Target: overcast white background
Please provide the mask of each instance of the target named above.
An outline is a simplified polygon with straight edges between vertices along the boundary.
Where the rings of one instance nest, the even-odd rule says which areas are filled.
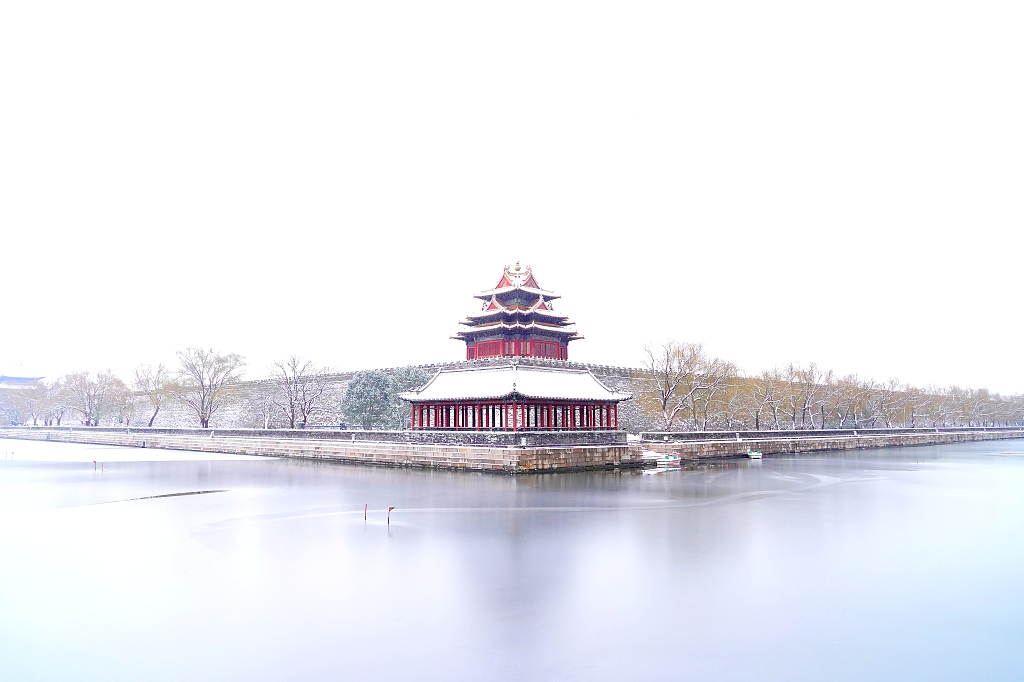
[[[636,366],[646,341],[695,340],[749,372],[796,360],[874,378],[1024,391],[1020,327],[1024,152],[1024,22],[1017,2],[547,2],[533,3],[6,2],[0,8],[0,256],[3,296],[0,373],[54,376],[76,370],[112,369],[126,378],[138,362],[173,364],[175,350],[197,344],[246,355],[249,376],[262,376],[271,362],[296,352],[340,370],[462,359],[465,345],[449,339],[463,316],[478,306],[470,295],[495,285],[505,264],[531,264],[542,287],[556,290],[586,339],[570,345],[572,360]]]

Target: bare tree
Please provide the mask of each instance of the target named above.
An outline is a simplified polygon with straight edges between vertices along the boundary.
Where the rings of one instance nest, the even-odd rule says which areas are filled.
[[[33,426],[38,425],[39,418],[44,418],[49,408],[47,386],[41,383],[21,390],[17,392],[18,403],[20,407],[20,411],[31,417]]]
[[[152,412],[147,425],[151,427],[164,404],[171,388],[171,377],[169,372],[163,364],[158,364],[155,368],[149,365],[139,365],[135,370],[135,377],[133,383],[133,388],[144,395]]]
[[[665,429],[669,429],[681,411],[693,408],[693,398],[696,393],[706,388],[704,372],[707,362],[702,345],[668,340],[657,350],[652,349],[650,345],[646,346],[644,368],[649,378],[647,394],[655,402]]]
[[[187,405],[199,420],[201,428],[208,428],[212,417],[222,405],[229,388],[238,381],[241,367],[245,364],[242,356],[235,354],[222,354],[211,349],[190,347],[176,353],[179,360],[178,381],[174,389],[176,396]]]
[[[65,415],[73,409],[73,400],[71,392],[68,387],[66,377],[62,377],[48,384],[49,406],[47,417],[48,425],[54,423],[59,427]]]
[[[718,415],[711,409],[716,402],[716,396],[721,392],[734,384],[738,373],[734,364],[717,358],[706,358],[699,367],[699,375],[696,379],[697,387],[691,394],[690,400],[695,430],[707,430],[709,422]]]
[[[738,371],[717,395],[714,401],[715,428],[724,427],[727,431],[736,428],[747,428],[745,419],[748,415],[752,421],[756,420],[755,414],[756,410],[753,405],[752,390],[754,382],[749,379],[739,376]]]
[[[65,383],[73,408],[82,414],[83,422],[86,426],[98,426],[102,408],[107,407],[108,394],[121,382],[109,371],[99,373],[94,377],[88,372],[80,372],[71,374],[66,377]]]
[[[874,403],[873,408],[876,414],[881,415],[887,428],[891,428],[894,419],[902,409],[906,401],[906,396],[900,381],[896,378],[890,378],[889,380],[879,385],[874,392]]]
[[[117,424],[122,424],[126,426],[130,426],[132,421],[135,417],[138,407],[138,396],[119,379],[116,379],[107,396],[107,401],[110,409],[113,415],[113,422]]]
[[[277,362],[273,365],[272,372],[277,391],[274,401],[288,422],[290,428],[295,428],[297,423],[305,425],[313,413],[317,411],[327,382],[327,373],[325,369],[315,367],[311,362],[293,354],[289,359]]]

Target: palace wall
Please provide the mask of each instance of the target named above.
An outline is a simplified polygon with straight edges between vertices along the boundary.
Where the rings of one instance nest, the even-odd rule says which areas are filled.
[[[273,380],[245,381],[233,388],[224,405],[211,419],[211,428],[263,428],[265,424],[263,410],[264,397],[274,393]],[[637,394],[636,380],[642,370],[638,369],[535,358],[518,358],[521,365],[561,367],[569,369],[588,369],[611,390]],[[310,418],[308,426],[321,427],[337,426],[343,422],[340,405],[348,384],[357,372],[342,372],[329,375],[320,410]],[[187,407],[176,401],[169,399],[158,415],[152,426],[166,428],[189,428],[198,426],[197,420]],[[656,428],[656,424],[644,418],[639,407],[639,401],[635,399],[620,403],[619,410],[620,427],[629,432]],[[507,364],[510,358],[490,358],[477,360],[427,364],[415,366],[431,375],[441,369],[490,366]],[[146,404],[141,404],[132,425],[147,425],[151,414]],[[270,428],[282,428],[287,426],[278,410],[273,414],[269,424]],[[397,371],[400,367],[381,369],[385,372]]]

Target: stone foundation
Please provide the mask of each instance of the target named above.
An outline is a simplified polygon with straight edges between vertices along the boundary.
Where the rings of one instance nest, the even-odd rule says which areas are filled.
[[[244,431],[149,429],[0,427],[0,438],[96,444],[249,455],[302,458],[376,465],[417,467],[512,473],[546,472],[643,466],[639,449],[629,447],[625,443],[517,446],[383,442],[350,439],[347,432],[288,432],[288,436],[248,433]],[[540,433],[525,434],[528,442],[540,442]]]

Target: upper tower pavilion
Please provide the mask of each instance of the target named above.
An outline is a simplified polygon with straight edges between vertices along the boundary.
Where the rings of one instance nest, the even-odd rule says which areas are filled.
[[[568,342],[582,338],[576,332],[567,316],[554,312],[551,302],[560,296],[540,287],[533,275],[530,266],[521,267],[518,262],[512,270],[507,265],[497,286],[474,296],[483,301],[482,310],[469,315],[461,324],[469,328],[457,332],[456,338],[467,342],[466,359],[508,356],[530,356],[566,360]]]

